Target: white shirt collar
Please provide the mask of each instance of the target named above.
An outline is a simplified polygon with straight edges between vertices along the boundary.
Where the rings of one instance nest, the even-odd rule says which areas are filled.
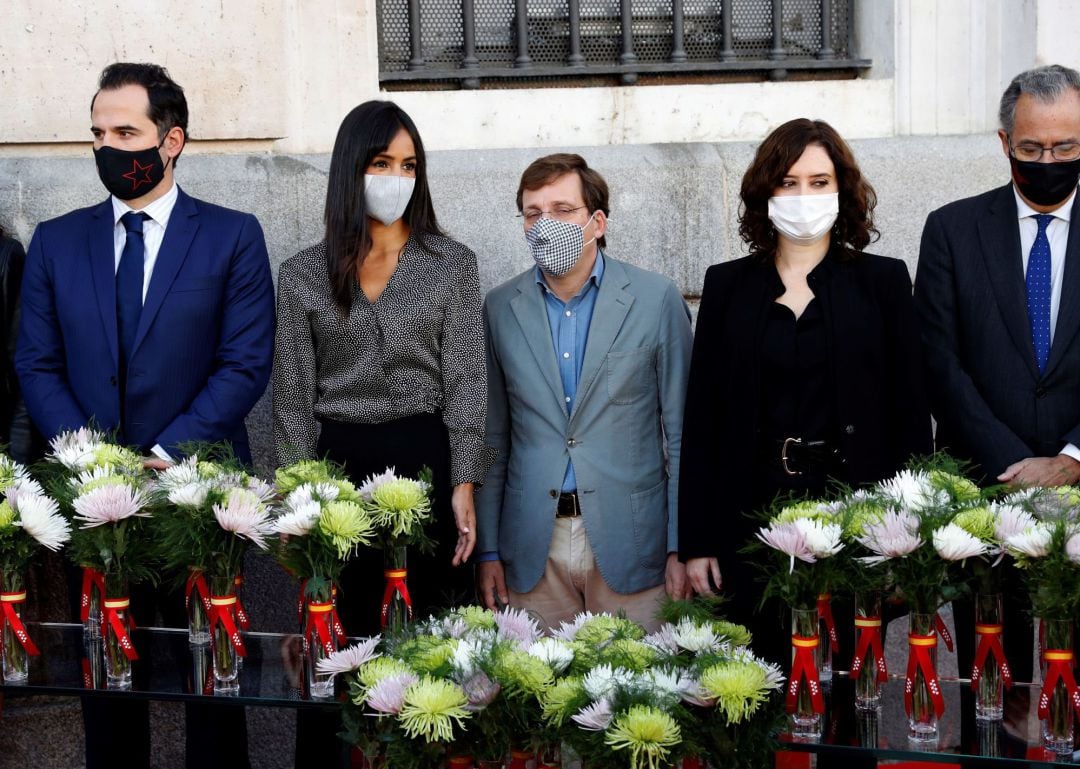
[[[1048,213],[1067,222],[1071,221],[1072,204],[1076,195],[1076,189],[1058,208]],[[1023,219],[1036,216],[1040,213],[1032,209],[1021,197],[1014,183],[1013,191],[1017,206],[1018,218]]]
[[[178,185],[174,182],[169,190],[159,198],[150,203],[140,210],[163,228],[167,227],[167,224],[178,197]],[[114,218],[114,226],[119,223],[122,216],[127,213],[135,210],[124,201],[114,196],[111,196]]]

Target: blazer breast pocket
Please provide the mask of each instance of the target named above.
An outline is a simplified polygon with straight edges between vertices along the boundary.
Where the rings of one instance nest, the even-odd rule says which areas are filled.
[[[652,384],[655,380],[653,369],[653,348],[639,348],[634,350],[609,352],[605,362],[607,386],[609,399],[613,404],[629,404],[645,396],[653,389]]]

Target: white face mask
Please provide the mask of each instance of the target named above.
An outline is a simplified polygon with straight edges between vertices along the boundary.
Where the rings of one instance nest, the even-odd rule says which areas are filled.
[[[837,218],[839,211],[838,193],[811,195],[787,195],[770,197],[768,204],[768,217],[779,232],[793,242],[804,245],[809,245],[820,241],[830,230]]]
[[[380,221],[388,227],[401,218],[411,199],[416,179],[412,177],[377,174],[365,174],[365,200],[367,215]]]

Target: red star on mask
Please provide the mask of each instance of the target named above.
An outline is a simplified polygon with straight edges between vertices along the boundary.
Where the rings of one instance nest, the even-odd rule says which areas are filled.
[[[153,184],[150,174],[154,166],[154,162],[145,166],[141,165],[137,159],[133,159],[133,169],[129,172],[122,175],[122,177],[132,182],[132,191],[136,190],[143,184]]]

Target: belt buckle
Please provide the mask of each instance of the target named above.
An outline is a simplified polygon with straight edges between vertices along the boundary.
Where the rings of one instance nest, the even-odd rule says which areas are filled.
[[[791,469],[788,463],[789,460],[788,453],[789,448],[793,445],[800,446],[803,442],[801,438],[788,437],[783,441],[781,453],[781,466],[784,473],[789,476],[800,476],[804,473],[800,471]]]
[[[567,518],[580,517],[580,512],[579,501],[576,492],[561,493],[557,507],[557,513],[556,517]],[[562,509],[564,498],[569,498],[571,505],[571,509],[569,513],[563,513]]]

